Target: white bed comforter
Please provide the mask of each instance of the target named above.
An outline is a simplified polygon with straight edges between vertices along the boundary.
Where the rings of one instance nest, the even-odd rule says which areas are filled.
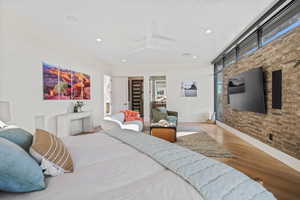
[[[47,189],[41,191],[23,194],[18,194],[0,193],[0,199],[7,200],[203,200],[200,195],[191,185],[144,154],[137,151],[133,148],[105,134],[95,134],[79,136],[73,136],[65,138],[64,141],[71,153],[74,164],[74,173],[66,174],[62,176],[47,178]]]
[[[203,199],[208,200],[276,200],[272,193],[268,192],[263,186],[241,172],[223,163],[207,157],[203,155],[184,148],[149,135],[127,130],[123,130],[121,135],[119,129],[106,130],[106,134],[107,134],[125,143],[149,156],[153,159],[190,183],[199,193]]]

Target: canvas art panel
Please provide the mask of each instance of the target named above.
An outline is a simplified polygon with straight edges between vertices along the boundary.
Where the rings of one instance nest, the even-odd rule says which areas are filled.
[[[71,84],[72,78],[72,71],[70,70],[60,69],[59,78],[59,83],[58,87],[60,95],[60,99],[63,100],[70,100],[71,98],[71,92],[72,88]]]
[[[83,85],[84,83],[83,94],[83,99],[87,100],[91,99],[91,80],[90,75],[86,74],[82,74],[84,75],[84,80]]]
[[[197,97],[198,95],[198,89],[197,82],[195,81],[182,81],[181,86],[181,95],[184,97]]]
[[[48,63],[43,63],[43,89],[44,99],[47,100],[56,100],[60,99],[60,94],[58,89],[59,79],[59,71],[58,67],[52,65],[46,64]]]
[[[72,85],[72,99],[77,100],[87,100],[91,98],[90,93],[91,88],[90,76],[86,74],[78,72],[73,72]]]
[[[91,100],[91,79],[89,75],[84,73],[76,72],[71,70],[59,68],[59,67],[47,64],[48,63],[43,63],[43,92],[44,100]]]

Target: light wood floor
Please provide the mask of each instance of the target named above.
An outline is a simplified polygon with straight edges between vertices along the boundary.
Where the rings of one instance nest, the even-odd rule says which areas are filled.
[[[232,152],[236,157],[232,158],[218,159],[234,168],[239,170],[243,172],[252,178],[256,179],[257,178],[262,180],[264,186],[278,198],[278,200],[300,200],[300,173],[296,171],[279,161],[260,150],[249,144],[243,140],[229,132],[215,125],[207,124],[198,124],[204,130],[211,136],[219,143]]]

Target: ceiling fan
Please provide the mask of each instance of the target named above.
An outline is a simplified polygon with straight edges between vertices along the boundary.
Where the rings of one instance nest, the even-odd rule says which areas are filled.
[[[160,51],[164,51],[172,49],[177,49],[176,46],[176,41],[175,39],[164,35],[159,33],[158,31],[158,27],[157,23],[153,20],[150,24],[146,33],[145,36],[140,39],[136,40],[134,45],[135,47],[135,49],[128,54],[130,55],[135,54],[145,50],[148,49],[156,50]]]

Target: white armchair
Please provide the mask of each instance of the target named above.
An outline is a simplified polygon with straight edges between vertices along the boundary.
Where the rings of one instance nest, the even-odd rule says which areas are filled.
[[[143,130],[143,122],[138,120],[125,122],[125,118],[124,113],[120,113],[122,112],[118,113],[104,117],[103,128],[105,130],[117,127],[121,129],[126,129],[135,131],[139,132]]]

